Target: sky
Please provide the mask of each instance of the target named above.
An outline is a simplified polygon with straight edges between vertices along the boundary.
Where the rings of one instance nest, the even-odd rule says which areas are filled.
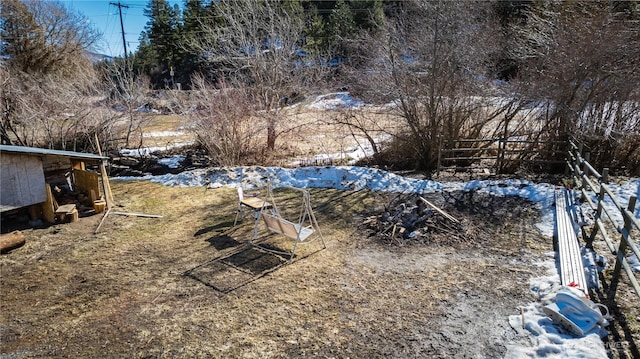
[[[139,44],[139,36],[149,19],[143,13],[149,1],[150,0],[57,0],[74,12],[80,13],[89,19],[94,28],[103,34],[103,40],[96,47],[95,52],[116,57],[123,56],[124,52],[118,7],[110,3],[119,3],[129,8],[122,7],[122,16],[128,53],[135,52]],[[182,5],[183,0],[168,0],[168,3],[172,5],[177,4]]]

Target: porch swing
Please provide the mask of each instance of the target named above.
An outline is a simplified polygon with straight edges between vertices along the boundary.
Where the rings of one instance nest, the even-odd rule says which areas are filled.
[[[302,202],[297,222],[293,222],[282,217],[278,209],[272,193],[270,184],[267,184],[266,200],[271,204],[271,208],[261,208],[256,219],[254,226],[253,236],[249,242],[252,245],[262,250],[280,255],[289,256],[289,264],[293,261],[298,244],[305,242],[312,235],[316,233],[321,241],[323,248],[321,249],[326,249],[326,244],[322,235],[316,218],[310,203],[310,195],[308,190],[292,187],[286,188],[300,192],[302,197]],[[290,251],[279,250],[265,246],[257,242],[260,223],[260,217],[268,230],[274,233],[282,235],[293,241],[293,245]]]

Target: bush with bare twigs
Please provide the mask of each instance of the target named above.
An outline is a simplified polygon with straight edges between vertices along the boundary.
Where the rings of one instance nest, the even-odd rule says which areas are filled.
[[[188,113],[192,118],[194,129],[198,142],[206,148],[213,163],[222,166],[246,164],[255,164],[256,157],[259,153],[258,134],[265,129],[259,120],[252,116],[255,110],[252,96],[240,88],[232,88],[223,83],[216,88],[207,84],[203,77],[198,77],[193,82],[194,90],[190,99],[191,109]]]

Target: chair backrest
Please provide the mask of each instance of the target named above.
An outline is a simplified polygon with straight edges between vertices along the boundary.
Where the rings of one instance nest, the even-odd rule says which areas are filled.
[[[237,188],[237,189],[239,201],[242,201],[244,199],[244,195],[243,190],[241,186],[240,186],[238,187]]]
[[[268,229],[272,231],[283,235],[289,238],[300,242],[305,241],[308,237],[314,233],[314,229],[310,226],[306,227],[289,221],[276,215],[265,213],[263,212],[261,215]]]
[[[265,213],[261,213],[265,223],[269,229],[273,231],[284,235],[292,239],[296,239],[299,237],[299,233],[294,223],[284,219]]]

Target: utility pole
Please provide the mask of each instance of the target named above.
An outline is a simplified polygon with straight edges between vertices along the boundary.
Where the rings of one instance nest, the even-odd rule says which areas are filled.
[[[129,8],[129,6],[121,4],[119,0],[117,3],[111,2],[110,1],[110,5],[117,6],[119,11],[119,15],[121,26],[122,37],[124,49],[124,53],[125,63],[127,60],[127,49],[124,30],[122,14],[122,8]]]

